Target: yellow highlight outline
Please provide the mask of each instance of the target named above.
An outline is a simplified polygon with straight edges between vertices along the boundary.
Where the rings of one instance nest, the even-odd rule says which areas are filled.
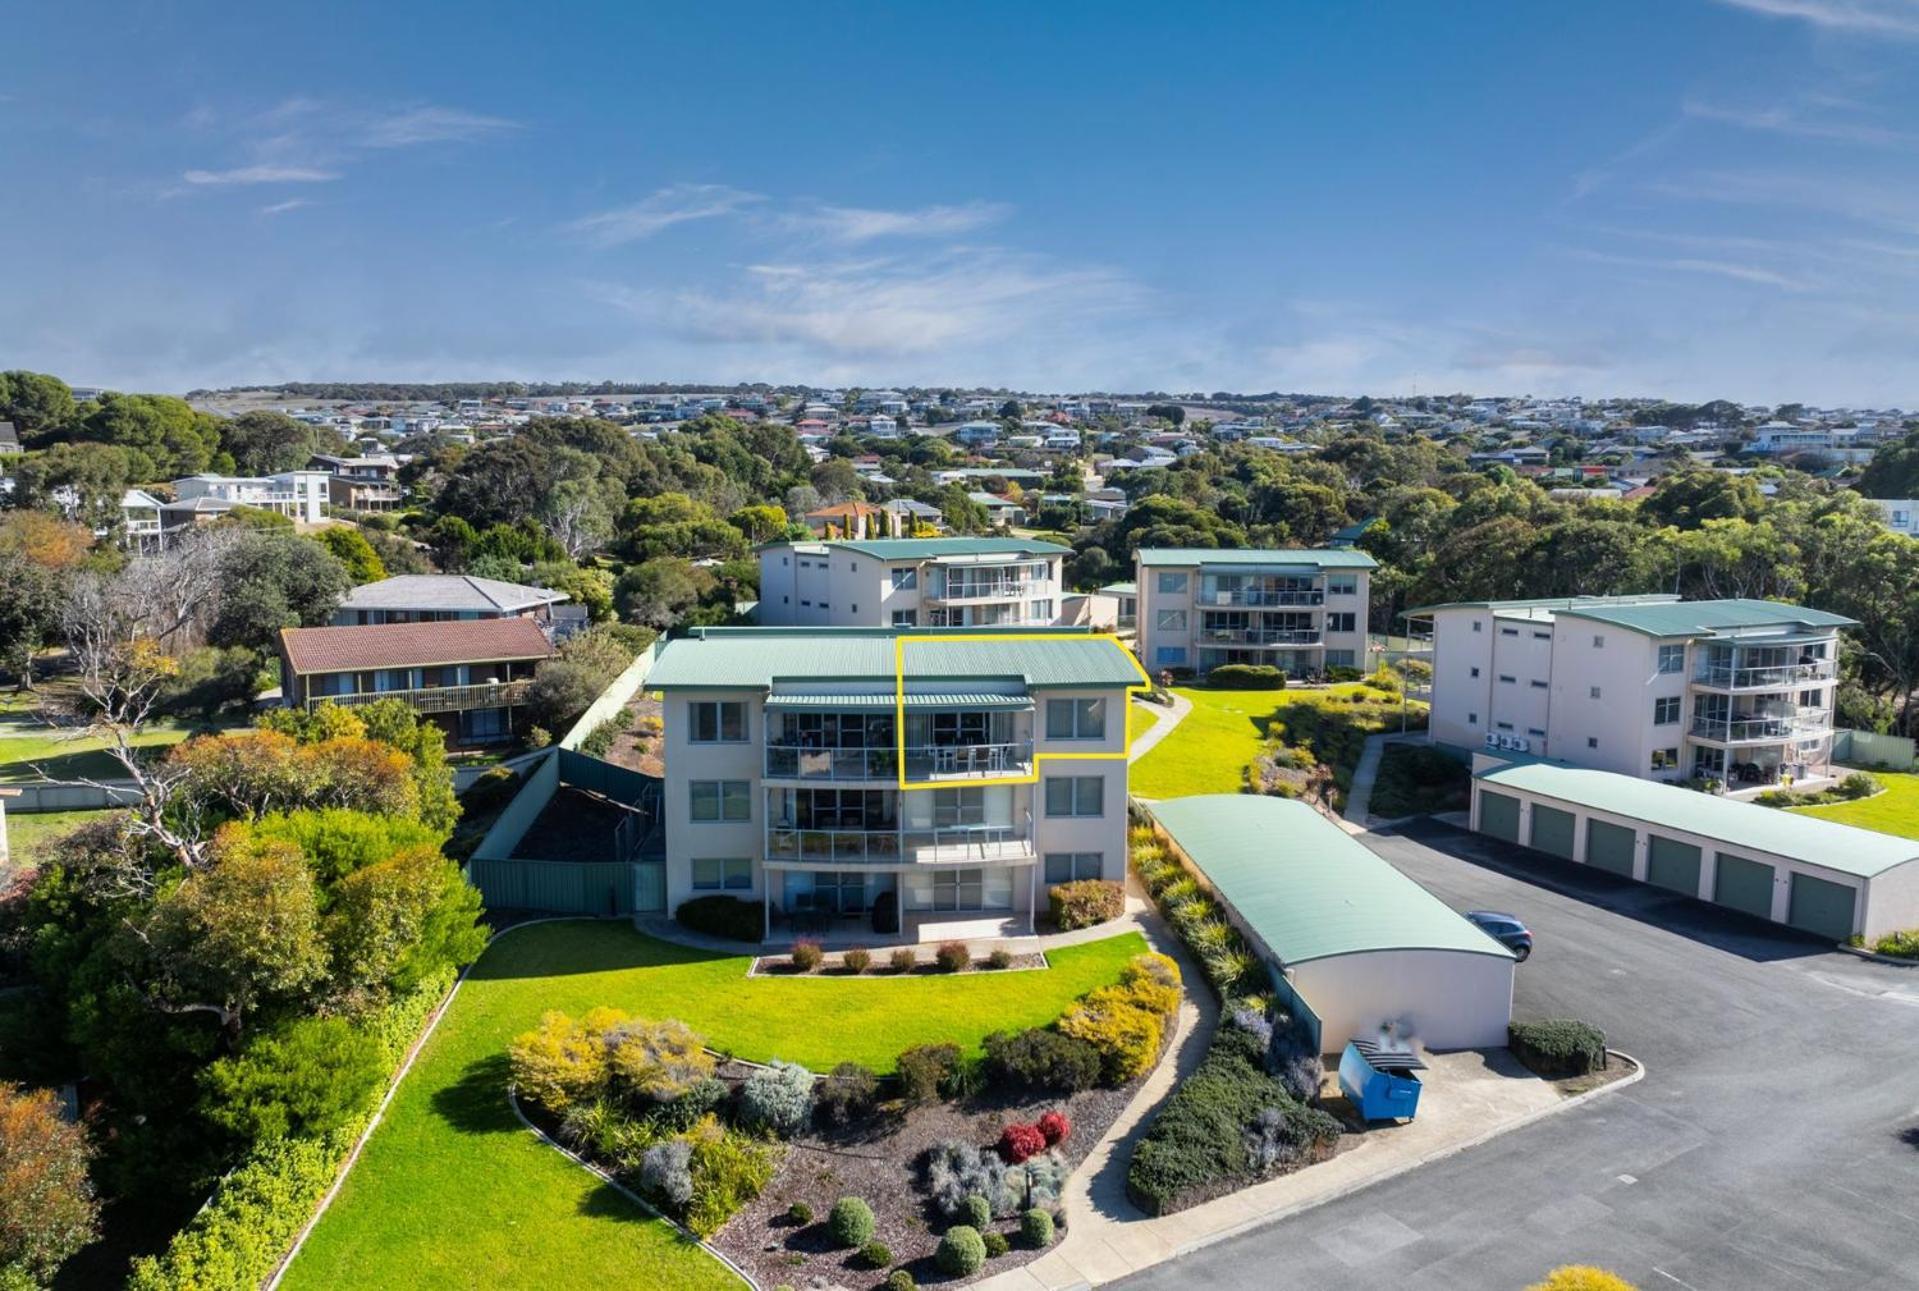
[[[897,788],[904,792],[944,788],[1001,785],[1033,784],[1041,780],[1041,763],[1047,760],[1128,760],[1132,741],[1130,700],[1135,693],[1151,693],[1153,683],[1138,659],[1113,633],[1091,634],[975,632],[971,633],[896,635],[895,639],[896,725]],[[1033,759],[1032,775],[959,780],[911,782],[907,779],[904,653],[908,642],[1025,641],[1057,641],[1104,640],[1114,644],[1140,675],[1140,684],[1126,686],[1126,701],[1123,707],[1123,749],[1118,752],[1036,752]]]

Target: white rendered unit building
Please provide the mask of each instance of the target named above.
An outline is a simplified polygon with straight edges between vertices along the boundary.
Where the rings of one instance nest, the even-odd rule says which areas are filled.
[[[1364,667],[1371,571],[1377,566],[1371,556],[1353,549],[1267,550],[1143,548],[1136,555],[1137,625],[1140,658],[1149,670],[1188,668],[1201,675],[1222,664],[1265,664],[1296,674],[1336,667]]]
[[[769,544],[760,548],[759,623],[763,626],[865,626],[905,628],[1047,627],[1061,622],[1062,560],[1071,550],[1057,544],[1016,538],[956,538],[837,540]]]

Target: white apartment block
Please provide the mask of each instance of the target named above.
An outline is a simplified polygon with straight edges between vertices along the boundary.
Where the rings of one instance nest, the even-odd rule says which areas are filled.
[[[1353,549],[1255,550],[1146,548],[1136,554],[1138,656],[1149,670],[1189,668],[1201,675],[1222,664],[1266,664],[1297,674],[1333,667],[1364,667],[1371,571],[1378,566],[1371,556]]]
[[[199,474],[174,481],[175,493],[182,504],[204,499],[214,505],[245,506],[274,511],[301,523],[319,523],[323,518],[329,495],[330,471],[295,470],[262,477],[237,477],[212,474]]]
[[[1895,532],[1910,536],[1919,537],[1919,499],[1867,499],[1882,512],[1886,526]]]
[[[856,539],[774,544],[760,547],[759,624],[770,627],[1043,627],[1059,624],[1063,591],[1062,561],[1071,550],[1057,544],[1013,538]]]
[[[1842,616],[1775,602],[1744,600],[1682,601],[1673,596],[1649,595],[1449,604],[1408,611],[1408,619],[1432,624],[1434,680],[1429,738],[1453,749],[1533,755],[1582,767],[1663,781],[1697,778],[1723,781],[1730,791],[1829,778],[1839,629],[1857,625]]]
[[[705,629],[665,645],[646,682],[664,697],[666,909],[693,897],[724,893],[761,904],[767,939],[812,933],[860,938],[870,934],[909,941],[1028,933],[1053,884],[1078,879],[1122,880],[1125,872],[1128,688],[1145,682],[1135,659],[1109,638],[1060,628],[1035,638],[952,641],[875,629]]]

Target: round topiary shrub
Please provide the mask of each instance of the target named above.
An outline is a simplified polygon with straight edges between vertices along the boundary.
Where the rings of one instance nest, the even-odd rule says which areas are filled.
[[[959,1208],[958,1217],[965,1225],[983,1231],[990,1226],[993,1219],[991,1205],[985,1196],[974,1192],[963,1199]]]
[[[963,1277],[977,1273],[984,1264],[986,1257],[985,1241],[977,1230],[967,1225],[955,1225],[946,1232],[939,1243],[935,1257],[938,1268],[950,1276]]]
[[[951,973],[963,972],[971,963],[970,952],[964,942],[953,941],[941,944],[935,955],[936,962],[941,971]]]
[[[839,1199],[831,1210],[828,1220],[829,1232],[839,1246],[849,1248],[862,1246],[871,1241],[875,1230],[875,1217],[869,1205],[860,1198],[851,1196]]]
[[[1047,1143],[1042,1131],[1038,1126],[1014,1123],[1004,1127],[998,1142],[998,1152],[1008,1163],[1017,1164],[1044,1150]]]
[[[987,961],[989,967],[994,970],[1003,971],[1011,968],[1013,963],[1013,957],[1011,952],[1002,947],[994,949],[989,955]]]
[[[917,1291],[915,1280],[907,1269],[897,1269],[889,1274],[884,1284],[885,1291]]]
[[[842,959],[844,967],[849,971],[856,974],[865,972],[872,962],[872,956],[870,951],[864,948],[854,947],[844,952]]]
[[[817,942],[805,940],[796,942],[791,953],[791,966],[796,972],[809,973],[819,968],[823,960],[823,950]]]
[[[1005,1255],[1010,1250],[1010,1243],[1004,1234],[996,1231],[987,1231],[982,1236],[985,1253],[989,1259]]]
[[[1065,1114],[1055,1109],[1042,1114],[1036,1123],[1036,1128],[1040,1131],[1047,1146],[1055,1146],[1068,1138],[1071,1129],[1070,1122]]]
[[[905,973],[913,971],[918,963],[918,954],[912,947],[899,947],[892,952],[890,958],[890,964],[894,972]]]
[[[1043,1248],[1050,1245],[1054,1237],[1054,1221],[1052,1215],[1043,1209],[1035,1208],[1026,1211],[1021,1215],[1020,1228],[1022,1239],[1029,1245],[1036,1248]]]
[[[809,1204],[804,1201],[794,1201],[787,1211],[788,1219],[796,1225],[803,1226],[811,1223],[815,1215]]]
[[[877,1241],[870,1241],[860,1248],[860,1258],[869,1267],[875,1269],[884,1269],[893,1262],[893,1253],[885,1243]]]

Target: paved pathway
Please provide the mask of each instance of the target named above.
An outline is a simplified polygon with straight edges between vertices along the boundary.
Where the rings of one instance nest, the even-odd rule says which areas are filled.
[[[1154,704],[1152,709],[1159,714],[1159,719],[1153,728],[1137,737],[1130,746],[1128,762],[1136,762],[1167,736],[1193,710],[1191,701],[1175,692],[1170,692],[1173,701],[1170,707]]]
[[[1351,833],[1364,832],[1370,816],[1370,800],[1385,747],[1392,743],[1422,743],[1426,737],[1422,734],[1403,734],[1395,732],[1368,736],[1360,762],[1355,769],[1350,789],[1347,795],[1344,816]]]

